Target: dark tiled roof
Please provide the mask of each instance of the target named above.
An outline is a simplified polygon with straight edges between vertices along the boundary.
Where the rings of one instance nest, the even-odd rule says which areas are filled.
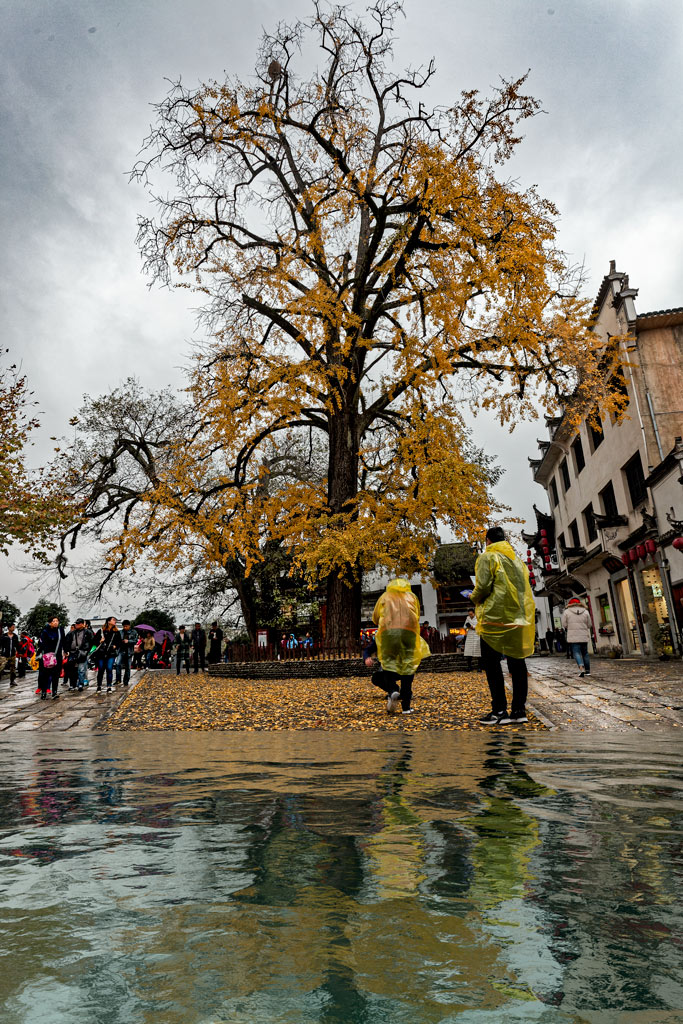
[[[650,317],[656,317],[665,315],[683,313],[683,306],[679,307],[675,307],[667,309],[652,311],[646,313],[638,314],[638,318],[639,320]]]

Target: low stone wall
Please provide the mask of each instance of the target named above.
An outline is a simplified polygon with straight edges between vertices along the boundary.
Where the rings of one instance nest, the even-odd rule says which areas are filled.
[[[209,675],[218,677],[252,679],[333,678],[368,676],[372,673],[359,658],[320,660],[311,659],[252,662],[235,662],[212,664],[208,666]],[[467,661],[461,654],[435,654],[424,660],[418,668],[417,672],[451,672],[464,669]]]

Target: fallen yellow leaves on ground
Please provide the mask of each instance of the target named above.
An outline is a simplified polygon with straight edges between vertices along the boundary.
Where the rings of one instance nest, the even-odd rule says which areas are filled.
[[[413,715],[389,715],[386,710],[386,694],[372,685],[369,678],[327,679],[234,680],[201,675],[180,675],[156,671],[146,675],[120,705],[106,725],[107,730],[226,730],[253,731],[292,730],[420,731],[429,730],[483,730],[477,719],[490,709],[490,700],[484,675],[477,672],[419,673],[413,684]],[[529,725],[499,727],[506,730],[523,729],[543,730],[544,726],[530,714]]]

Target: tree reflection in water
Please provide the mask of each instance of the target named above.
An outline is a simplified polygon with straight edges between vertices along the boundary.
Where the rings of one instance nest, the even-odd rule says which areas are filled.
[[[0,922],[4,948],[12,951],[12,970],[2,976],[3,1022],[206,1024],[216,1021],[371,1024],[382,1022],[583,1021],[585,1012],[657,1011],[659,1021],[675,1020],[683,984],[680,963],[681,750],[650,751],[618,744],[600,757],[590,743],[558,736],[424,734],[360,739],[342,734],[259,736],[91,737],[67,751],[4,747],[0,808],[3,901]]]

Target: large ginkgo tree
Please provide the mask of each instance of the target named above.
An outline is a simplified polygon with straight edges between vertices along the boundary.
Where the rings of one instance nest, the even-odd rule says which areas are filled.
[[[152,217],[141,221],[139,239],[147,271],[165,283],[197,290],[210,342],[196,354],[189,396],[200,426],[176,445],[170,477],[156,481],[154,500],[184,509],[179,526],[164,533],[170,560],[185,531],[199,530],[208,558],[212,539],[222,558],[240,557],[248,569],[263,556],[264,538],[276,539],[311,580],[327,588],[327,639],[333,644],[357,637],[361,572],[379,563],[393,570],[426,568],[442,523],[461,538],[472,537],[495,511],[490,495],[491,467],[469,435],[462,409],[493,408],[507,424],[541,409],[615,407],[609,383],[618,355],[593,333],[575,273],[556,245],[555,208],[535,191],[504,179],[503,166],[520,140],[520,126],[539,109],[520,80],[503,81],[488,99],[471,90],[442,108],[427,106],[435,67],[398,71],[393,68],[392,39],[401,3],[379,0],[360,17],[345,8],[314,3],[312,18],[264,35],[251,79],[211,82],[195,89],[176,84],[161,103],[135,175],[147,184],[157,206]],[[265,486],[270,453],[294,439],[324,452],[323,474],[294,474],[274,487]]]

